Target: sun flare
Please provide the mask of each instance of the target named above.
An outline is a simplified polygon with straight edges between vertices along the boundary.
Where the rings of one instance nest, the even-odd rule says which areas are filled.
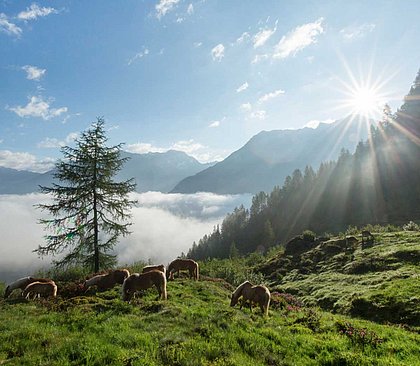
[[[356,87],[352,92],[352,94],[349,100],[349,104],[353,114],[359,114],[365,116],[372,116],[376,114],[381,112],[382,109],[385,102],[381,96],[375,88],[371,87]]]
[[[336,75],[335,79],[337,82],[336,87],[337,95],[341,96],[334,101],[334,110],[340,110],[353,119],[361,119],[366,121],[377,120],[382,118],[385,105],[400,98],[396,93],[389,88],[390,81],[394,79],[398,73],[398,70],[387,68],[380,68],[374,65],[373,61],[368,65],[363,68],[355,69],[355,66],[351,67],[346,59],[342,56],[340,56],[345,72],[343,76]]]

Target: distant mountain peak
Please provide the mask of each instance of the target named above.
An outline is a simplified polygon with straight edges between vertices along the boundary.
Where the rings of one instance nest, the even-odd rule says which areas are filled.
[[[140,192],[155,191],[168,192],[178,183],[183,179],[187,177],[195,174],[209,167],[209,164],[202,164],[195,159],[184,152],[175,150],[170,150],[166,152],[153,152],[142,154],[123,151],[121,156],[129,158],[115,179],[120,180],[124,180],[134,178],[137,184],[136,191]],[[0,194],[23,194],[39,191],[38,185],[50,186],[53,180],[53,170],[43,174],[0,167]]]
[[[231,154],[221,162],[181,181],[171,192],[178,193],[193,193],[202,191],[223,194],[250,193],[257,193],[261,191],[271,191],[275,185],[282,185],[286,176],[291,174],[296,169],[304,169],[307,164],[317,168],[321,162],[337,159],[342,148],[354,151],[359,141],[367,138],[370,128],[370,122],[349,116],[331,123],[320,124],[317,128],[303,128],[295,130],[282,130],[262,131],[255,135],[242,147]]]

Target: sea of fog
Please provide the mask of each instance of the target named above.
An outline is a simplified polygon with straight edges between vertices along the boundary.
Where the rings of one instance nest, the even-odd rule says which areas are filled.
[[[168,263],[182,252],[187,253],[193,242],[212,231],[214,226],[222,222],[224,216],[242,203],[246,207],[250,206],[252,195],[218,195],[210,193],[182,194],[164,194],[159,192],[134,193],[132,198],[139,202],[132,210],[132,234],[120,240],[115,249],[120,265],[132,263],[139,260],[150,261],[154,263]],[[6,283],[23,276],[32,274],[37,269],[49,267],[52,257],[39,258],[33,251],[40,245],[45,245],[44,237],[47,233],[42,225],[38,224],[38,220],[46,215],[34,205],[52,202],[50,198],[43,194],[35,193],[26,195],[0,195],[0,281]]]

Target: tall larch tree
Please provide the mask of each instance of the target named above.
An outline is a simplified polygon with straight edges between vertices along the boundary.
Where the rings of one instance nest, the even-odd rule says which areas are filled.
[[[130,234],[129,228],[131,215],[130,210],[135,201],[129,199],[129,193],[134,190],[135,184],[133,179],[121,182],[115,182],[114,177],[122,168],[127,158],[120,158],[122,144],[106,147],[107,138],[103,118],[98,118],[96,122],[75,141],[75,147],[64,146],[61,150],[63,158],[56,163],[54,177],[56,182],[50,187],[40,187],[42,192],[48,194],[52,197],[53,203],[36,205],[42,210],[48,212],[51,218],[44,218],[40,220],[50,234],[45,236],[47,244],[34,250],[41,256],[62,254],[59,259],[55,261],[56,266],[81,265],[97,272],[101,269],[110,267],[116,263],[116,256],[111,253],[119,237]]]

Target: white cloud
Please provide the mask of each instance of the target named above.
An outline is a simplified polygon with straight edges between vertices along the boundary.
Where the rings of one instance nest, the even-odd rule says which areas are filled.
[[[275,26],[273,29],[260,29],[260,30],[253,38],[254,48],[257,48],[263,46],[276,31],[277,27],[277,20]]]
[[[51,138],[47,137],[36,145],[39,148],[56,148],[64,146],[64,141],[61,141],[55,138]]]
[[[6,33],[6,34],[15,36],[19,37],[22,33],[22,29],[13,23],[9,21],[9,20],[6,14],[2,13],[0,13],[0,32]]]
[[[252,107],[251,103],[247,102],[249,103],[245,103],[241,104],[240,109],[243,111],[249,111],[253,108]]]
[[[200,193],[187,195],[179,194],[164,194],[157,192],[133,193],[130,198],[138,200],[139,204],[131,210],[133,224],[130,228],[131,235],[121,238],[115,249],[120,265],[131,264],[138,259],[146,261],[150,258],[153,262],[167,264],[182,252],[186,253],[191,247],[193,242],[212,232],[214,226],[220,223],[225,215],[236,207],[242,204],[249,208],[251,201],[252,195],[218,195],[210,193]],[[42,203],[47,205],[52,202],[50,196],[40,193],[24,195],[0,195],[0,231],[2,235],[2,244],[0,248],[0,281],[8,282],[33,273],[37,268],[48,266],[52,258],[47,256],[41,261],[33,251],[40,245],[45,245],[44,237],[45,233],[43,225],[38,224],[40,217],[44,217],[41,211],[37,210],[34,205]]]
[[[148,55],[149,55],[150,52],[148,48],[143,47],[143,50],[137,53],[128,61],[128,65],[130,65],[135,61],[138,59],[140,59]]]
[[[35,156],[26,152],[14,152],[7,150],[0,150],[0,166],[20,170],[26,170],[43,173],[51,169],[54,165],[55,160],[51,158],[47,158],[42,160],[37,159]]]
[[[55,9],[50,7],[39,7],[36,3],[32,3],[30,7],[25,10],[27,11],[23,11],[18,14],[17,18],[21,20],[35,20],[39,17],[44,17],[50,14],[58,13],[59,12]]]
[[[151,152],[153,153],[158,152],[160,153],[165,152],[169,150],[169,148],[161,148],[153,145],[149,143],[143,143],[137,142],[139,143],[129,144],[125,145],[125,149],[126,151],[134,153],[143,154]]]
[[[189,140],[182,140],[174,143],[169,147],[160,147],[153,145],[149,143],[143,143],[127,144],[124,149],[129,152],[143,154],[147,153],[152,152],[162,153],[167,151],[172,150],[182,151],[194,157],[193,153],[206,147],[201,144],[196,142],[192,139]]]
[[[68,134],[65,139],[66,143],[69,143],[73,141],[78,138],[79,134],[78,132],[72,132]],[[111,131],[113,129],[118,129],[118,126],[113,126],[109,128],[108,131]]]
[[[213,121],[208,127],[213,128],[219,127],[226,119],[226,117],[225,115],[222,119]]]
[[[259,98],[258,103],[260,104],[266,102],[271,99],[275,98],[285,93],[285,91],[280,89],[266,94]]]
[[[201,47],[202,46],[202,42],[194,42],[194,44],[193,44],[195,48]]]
[[[236,92],[239,93],[247,89],[249,86],[248,82],[246,82],[244,83],[236,89]]]
[[[8,109],[14,112],[21,117],[39,117],[45,119],[43,120],[48,120],[55,117],[67,112],[68,108],[66,107],[62,107],[57,109],[53,108],[50,108],[50,101],[46,101],[40,96],[32,96],[29,101],[27,105],[23,107],[22,106],[12,107]]]
[[[323,18],[321,18],[316,21],[312,23],[308,23],[297,27],[281,38],[280,42],[276,45],[274,51],[273,58],[278,58],[280,59],[285,58],[291,55],[295,56],[297,52],[301,51],[306,47],[312,44],[317,42],[316,37],[325,32],[322,26]]]
[[[107,131],[117,130],[121,127],[118,125],[110,125],[107,129]]]
[[[216,128],[220,126],[220,121],[216,120],[216,121],[211,122],[208,127],[212,128]]]
[[[192,154],[197,151],[202,149],[206,147],[205,146],[201,144],[196,142],[192,139],[188,140],[185,140],[179,141],[173,144],[171,148],[171,149],[179,151],[182,151],[188,154],[193,156]]]
[[[351,41],[356,39],[363,38],[366,34],[371,32],[375,29],[376,25],[372,23],[368,24],[368,23],[357,26],[351,26],[344,28],[340,31],[340,35],[346,40]]]
[[[39,246],[45,243],[43,238],[45,234],[42,226],[37,223],[40,217],[40,212],[35,209],[34,204],[47,203],[47,196],[42,194],[28,194],[26,195],[0,195],[0,229],[2,233],[2,244],[0,247],[0,281],[10,282],[18,278],[29,275],[41,267],[48,266],[50,262],[51,258],[43,260],[39,259],[36,253],[31,252]]]
[[[224,52],[225,48],[223,45],[224,44],[218,44],[218,45],[214,47],[211,51],[211,54],[214,61],[216,61],[220,62],[221,60],[224,56]]]
[[[27,79],[32,80],[39,81],[44,75],[46,71],[46,69],[42,69],[35,67],[37,66],[26,65],[21,68],[27,73]]]
[[[138,201],[138,206],[146,208],[159,208],[179,216],[200,219],[215,217],[218,218],[223,216],[228,212],[230,207],[234,209],[238,204],[242,203],[248,206],[251,195],[222,195],[206,192],[202,192],[191,194],[183,194],[177,193],[173,194],[169,194],[158,192],[148,192],[144,193],[135,193],[133,198]]]
[[[64,140],[59,140],[55,138],[51,138],[47,137],[36,145],[39,148],[59,148],[64,146],[67,145],[72,142],[78,137],[78,133],[77,132],[73,132],[69,134],[68,134]]]
[[[187,9],[187,11],[188,15],[192,15],[194,12],[194,8],[192,3],[190,3]]]
[[[156,11],[156,15],[158,19],[160,19],[173,9],[179,2],[179,0],[160,0],[158,4],[155,7]]]
[[[324,120],[312,120],[308,122],[308,123],[304,125],[304,129],[306,127],[314,129],[318,127],[321,123],[327,124],[331,124],[331,123],[335,122],[335,120],[331,118]]]
[[[249,33],[247,32],[243,32],[241,36],[236,40],[236,43],[240,44],[250,39],[251,37]]]
[[[266,118],[266,111],[264,110],[258,110],[256,111],[255,111],[250,114],[250,118],[254,119],[263,120]]]
[[[253,64],[259,63],[260,61],[268,59],[271,56],[268,54],[257,54],[259,55],[255,55],[254,59],[250,62]]]
[[[175,150],[184,152],[198,160],[199,162],[204,163],[223,160],[230,152],[226,150],[220,151],[215,151],[206,146],[194,141],[193,138],[189,140],[182,140],[174,143],[168,147],[161,147],[154,145],[150,143],[144,143],[140,142],[132,144],[125,145],[125,150],[134,153],[143,154],[151,152],[156,153],[161,153],[166,152],[170,150]],[[219,122],[223,121],[225,117],[220,121]]]

